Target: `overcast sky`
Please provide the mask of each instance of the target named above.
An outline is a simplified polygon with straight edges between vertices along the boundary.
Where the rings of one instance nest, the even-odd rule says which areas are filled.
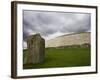
[[[56,37],[59,36],[66,34],[74,33],[83,32],[90,32],[90,25],[91,27],[90,19],[91,21],[90,17],[91,18],[90,14],[82,13],[69,13],[65,12],[67,13],[61,12],[52,12],[36,11],[32,11],[24,10],[23,13],[23,38],[24,42],[23,47],[26,47],[26,43],[25,41],[28,36],[33,34],[40,33],[43,38],[45,38],[45,40],[48,40]]]

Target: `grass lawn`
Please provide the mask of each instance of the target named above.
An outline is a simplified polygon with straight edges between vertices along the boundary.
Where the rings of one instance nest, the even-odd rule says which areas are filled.
[[[45,62],[42,64],[24,64],[23,67],[24,69],[39,68],[46,68],[61,67],[68,67],[83,66],[88,66],[92,64],[90,64],[91,62],[90,48],[66,48],[62,49],[52,48],[46,48],[45,51]],[[24,50],[24,61],[26,57],[27,59],[27,55],[28,51],[26,50]]]

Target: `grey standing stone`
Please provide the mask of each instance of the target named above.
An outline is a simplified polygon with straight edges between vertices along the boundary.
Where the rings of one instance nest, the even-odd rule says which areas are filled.
[[[34,34],[36,35],[32,35],[28,37],[27,42],[28,53],[27,58],[26,64],[32,64],[43,63],[44,62],[45,54],[45,40],[39,35],[41,34]]]

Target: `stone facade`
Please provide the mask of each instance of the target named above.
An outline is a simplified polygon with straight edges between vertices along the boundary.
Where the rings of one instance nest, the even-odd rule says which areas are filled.
[[[55,38],[50,40],[46,41],[46,47],[54,47],[67,46],[80,45],[87,44],[91,44],[91,33],[89,32],[85,32],[81,33],[69,34],[68,34],[61,36]]]

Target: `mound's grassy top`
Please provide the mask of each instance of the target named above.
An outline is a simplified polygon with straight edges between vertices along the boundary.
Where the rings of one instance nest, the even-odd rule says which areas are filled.
[[[61,67],[68,67],[83,66],[90,66],[91,65],[90,62],[91,64],[90,59],[91,59],[90,56],[91,58],[90,52],[90,48],[66,48],[62,49],[52,48],[46,48],[45,51],[46,49],[45,56],[45,62],[42,64],[26,64],[22,67],[25,69],[38,68],[46,68]],[[25,50],[24,51],[24,59],[28,56],[25,56],[25,55],[29,53],[27,52],[29,51]]]

